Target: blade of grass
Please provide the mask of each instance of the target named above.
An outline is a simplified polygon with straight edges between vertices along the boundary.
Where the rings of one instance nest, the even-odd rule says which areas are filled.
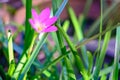
[[[74,26],[77,37],[80,42],[83,38],[83,34],[82,29],[81,27],[83,26],[79,26],[79,23],[75,14],[72,8],[70,6],[68,9],[70,17]],[[83,59],[85,67],[88,68],[88,60],[86,48],[87,47],[83,46],[81,48],[81,52]],[[83,24],[82,22],[81,24]]]
[[[25,44],[24,51],[25,51],[29,48],[30,44],[32,41],[32,39],[34,35],[34,31],[31,27],[30,22],[29,24],[29,20],[31,17],[31,12],[32,4],[32,0],[26,0],[26,15],[25,28]],[[32,36],[29,36],[30,35]]]
[[[79,27],[79,23],[75,14],[72,8],[70,7],[69,6],[68,10],[70,17],[74,26],[75,30],[78,40],[82,40],[83,39],[83,35],[82,30],[80,25]]]
[[[93,72],[93,79],[96,80],[98,79],[99,73],[103,63],[106,51],[110,38],[111,34],[111,31],[107,32],[106,32],[104,39],[104,42],[101,50],[100,55],[97,60],[99,61],[95,61],[100,63],[96,63],[95,68]]]
[[[10,29],[8,32],[8,51],[9,61],[9,65],[8,74],[11,78],[12,77],[15,67],[15,61],[14,57],[13,48],[12,35]]]
[[[66,57],[65,59],[65,63],[67,71],[67,74],[68,80],[76,80],[76,77],[74,72],[73,67],[69,59],[69,58]]]
[[[94,53],[94,57],[96,57],[96,65],[99,61],[98,60],[100,52],[101,45],[101,41],[102,37],[100,34],[98,41],[98,46],[95,52]],[[102,29],[103,21],[102,23],[103,13],[103,0],[100,0],[100,10],[101,8],[100,13],[100,20],[99,33],[102,33]],[[97,56],[96,54],[97,52]],[[110,26],[111,26],[111,25],[110,24]],[[108,27],[109,27],[109,26],[108,25]],[[97,63],[97,61],[98,61],[98,62]]]
[[[62,66],[64,69],[64,67],[68,70],[64,70],[66,71],[67,74],[68,72],[68,77],[67,75],[63,75],[64,77],[71,80],[72,79],[76,79],[75,76],[72,66],[70,64],[70,60],[69,62],[67,57],[65,57],[62,62]],[[60,32],[59,30],[55,33],[57,33],[57,36],[56,36],[58,39],[58,41],[60,45],[59,45],[62,55],[67,54],[66,48],[64,44],[63,37]],[[58,20],[57,23],[58,25],[62,25],[60,23],[60,20]],[[55,1],[59,1],[57,0],[52,0],[53,4]],[[57,5],[55,4],[51,5],[54,7]],[[55,12],[55,9],[53,9],[53,12]],[[60,4],[59,2],[58,7]],[[56,8],[57,10],[57,7]],[[56,12],[56,14],[57,14],[57,13]],[[64,65],[65,64],[67,65]]]
[[[69,79],[69,80],[73,79],[76,80],[76,79],[73,69],[69,60],[68,57],[66,57],[64,58],[62,63],[65,63],[61,66],[65,66],[67,70],[66,74],[67,72],[67,76],[65,75],[63,75]],[[62,55],[67,54],[66,47],[64,46],[64,42],[60,33],[57,34],[59,45],[60,43],[60,47],[61,49]]]
[[[69,20],[65,20],[64,25],[63,23],[63,28],[66,33],[67,33],[68,27],[69,29],[69,24],[70,24]]]
[[[113,64],[112,66],[105,68],[100,71],[99,76],[105,75],[111,73],[114,67]],[[118,68],[120,71],[120,64],[118,64]]]
[[[13,78],[17,79],[21,71],[23,66],[27,60],[27,59],[29,56],[31,52],[33,45],[34,41],[31,40],[35,39],[32,37],[35,36],[34,33],[34,31],[31,27],[29,22],[29,18],[31,18],[31,12],[32,4],[32,0],[26,0],[26,18],[25,27],[26,25],[25,30],[25,46],[22,54],[18,64],[16,68],[12,77]],[[30,35],[32,36],[29,36]]]
[[[67,42],[75,58],[75,62],[78,68],[79,69],[81,74],[83,75],[84,79],[88,79],[88,77],[86,71],[86,70],[80,57],[78,54],[77,50],[74,45],[71,41],[67,34],[65,33],[61,26],[57,25],[58,26],[60,26],[58,28]]]
[[[37,33],[34,33],[34,35],[32,41],[29,45],[30,45],[26,51],[23,51],[23,52],[20,59],[18,64],[14,72],[13,77],[13,78],[17,79],[19,75],[25,64],[28,59],[29,58],[32,51],[33,46],[37,36]]]
[[[41,38],[37,45],[36,46],[35,50],[33,51],[29,59],[26,63],[22,70],[18,79],[21,80],[22,80],[24,76],[28,71],[32,64],[39,52],[39,51],[44,43],[47,36],[47,34],[44,34],[42,38],[41,36]]]
[[[103,21],[102,23],[103,15],[103,0],[100,0],[100,5],[101,9],[100,12],[101,10],[100,15],[100,22],[99,33],[102,33],[102,29]],[[102,36],[100,34],[98,42],[98,46],[97,51],[99,52],[101,45],[100,47]],[[97,54],[98,56],[100,55],[98,54]]]
[[[88,74],[90,77],[91,74],[93,62],[93,56],[91,52],[87,51],[88,59],[89,63],[88,70]]]
[[[119,62],[120,58],[119,60],[120,53],[119,55],[120,49],[120,25],[116,30],[116,38],[115,49],[114,60],[113,69],[112,76],[112,80],[118,80],[119,71],[118,66],[119,66]]]

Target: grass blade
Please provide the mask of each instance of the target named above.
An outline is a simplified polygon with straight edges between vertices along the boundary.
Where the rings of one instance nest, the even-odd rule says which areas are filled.
[[[105,55],[108,44],[110,39],[111,33],[111,32],[112,31],[106,32],[104,39],[104,42],[101,50],[100,55],[98,58],[98,61],[95,61],[100,63],[96,63],[95,67],[96,67],[94,71],[93,72],[93,76],[94,80],[97,80],[98,78],[99,73],[102,66]]]
[[[8,32],[8,51],[9,61],[9,65],[8,74],[11,78],[12,77],[15,67],[15,61],[14,57],[13,48],[12,37],[13,37],[10,30]]]
[[[119,55],[120,49],[120,28],[119,26],[116,30],[116,38],[115,49],[114,60],[113,69],[112,76],[112,80],[118,80],[119,70],[118,68],[119,64],[119,59],[120,53]]]
[[[69,11],[70,17],[74,26],[77,37],[80,42],[83,38],[83,34],[82,29],[81,27],[83,26],[80,26],[76,16],[72,8],[70,6],[68,10]],[[83,46],[81,48],[81,53],[83,58],[84,64],[85,62],[85,67],[88,68],[88,60],[86,48],[87,47]],[[83,24],[82,22],[81,24]]]
[[[35,59],[39,52],[39,51],[44,43],[47,36],[47,34],[44,34],[42,38],[40,40],[36,46],[36,47],[29,59],[23,68],[21,73],[20,74],[19,78],[17,79],[22,80],[24,76],[28,71]]]

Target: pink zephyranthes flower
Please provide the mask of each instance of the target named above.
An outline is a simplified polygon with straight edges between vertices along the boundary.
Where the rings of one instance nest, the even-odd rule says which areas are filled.
[[[58,17],[50,17],[50,10],[51,9],[47,8],[43,10],[42,11],[40,14],[36,14],[38,13],[33,9],[32,10],[32,17],[34,18],[29,19],[29,21],[33,29],[35,29],[35,31],[39,32],[37,33],[46,32],[52,32],[57,31],[57,27],[56,27],[52,25],[56,22],[57,18]]]

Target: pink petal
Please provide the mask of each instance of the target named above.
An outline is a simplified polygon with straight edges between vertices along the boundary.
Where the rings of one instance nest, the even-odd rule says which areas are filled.
[[[42,10],[39,16],[40,21],[43,22],[48,19],[49,19],[50,15],[50,9],[48,8],[44,8],[46,9]]]
[[[53,32],[57,31],[57,27],[55,26],[51,26],[47,28],[42,31],[43,32]]]
[[[34,28],[36,31],[36,27],[33,19],[29,19],[29,23],[31,24],[32,28]]]
[[[39,16],[35,10],[36,9],[32,9],[32,16],[34,19],[38,19]]]
[[[50,26],[56,22],[57,21],[57,17],[53,17],[51,18],[44,22],[44,23],[46,26]]]
[[[33,28],[34,25],[34,21],[31,19],[29,19],[29,22]]]

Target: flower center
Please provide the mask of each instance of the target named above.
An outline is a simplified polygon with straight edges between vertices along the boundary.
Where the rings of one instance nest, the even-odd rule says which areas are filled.
[[[36,22],[36,27],[38,31],[43,31],[41,30],[45,29],[45,25],[39,22]]]

